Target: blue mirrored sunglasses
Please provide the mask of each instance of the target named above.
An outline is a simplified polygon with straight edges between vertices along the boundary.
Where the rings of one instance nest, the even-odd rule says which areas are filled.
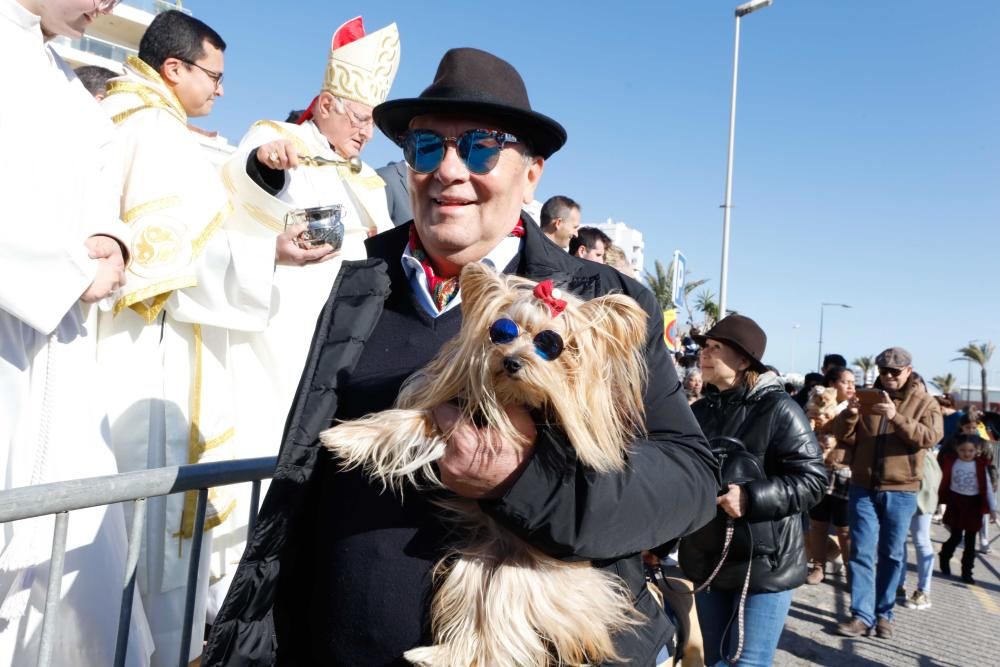
[[[545,330],[538,333],[532,340],[537,354],[546,361],[552,361],[559,357],[564,349],[563,340],[559,334],[550,330]],[[490,327],[489,332],[490,340],[495,344],[510,344],[520,335],[520,329],[514,321],[508,318],[502,318],[495,321]]]
[[[506,145],[520,142],[515,136],[498,130],[478,129],[471,129],[456,137],[446,137],[434,131],[425,129],[413,129],[403,135],[401,143],[407,165],[416,172],[426,174],[437,170],[445,156],[448,143],[454,143],[459,156],[470,172],[480,175],[489,173],[498,163],[500,153]]]

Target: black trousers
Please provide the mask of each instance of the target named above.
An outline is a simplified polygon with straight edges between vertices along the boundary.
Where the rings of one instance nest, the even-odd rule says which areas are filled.
[[[978,531],[968,530],[951,529],[951,536],[943,545],[940,552],[940,556],[942,560],[947,561],[951,559],[959,543],[962,539],[964,533],[964,547],[961,564],[962,576],[971,575],[975,563]]]

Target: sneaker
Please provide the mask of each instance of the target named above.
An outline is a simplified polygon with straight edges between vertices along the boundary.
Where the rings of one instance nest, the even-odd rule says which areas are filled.
[[[902,605],[906,603],[907,599],[907,595],[904,587],[901,586],[897,588],[896,595],[896,604]]]
[[[931,606],[931,602],[928,594],[920,590],[916,590],[910,599],[906,601],[905,605],[908,609],[921,610],[929,609]]]
[[[971,574],[963,574],[961,577],[961,581],[966,584],[973,585],[975,584],[975,580]]]
[[[872,630],[871,626],[866,625],[863,621],[855,617],[849,621],[838,624],[837,629],[837,633],[843,636],[852,637],[866,636],[870,634]]]
[[[806,583],[810,585],[816,585],[821,583],[824,579],[824,569],[822,565],[817,563],[811,563],[809,569],[806,580]]]
[[[892,622],[885,618],[878,618],[875,630],[877,637],[883,639],[891,639],[893,635],[893,626]]]
[[[985,540],[980,540],[980,543],[978,551],[982,554],[989,554],[992,552],[989,541]]]

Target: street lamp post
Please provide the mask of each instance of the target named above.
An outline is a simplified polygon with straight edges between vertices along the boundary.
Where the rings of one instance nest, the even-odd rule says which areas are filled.
[[[828,306],[835,306],[845,308],[851,308],[851,305],[840,303],[833,303],[823,302],[821,305],[821,316],[820,323],[817,367],[817,371],[822,369],[823,350],[822,352],[823,343],[824,308]]]
[[[792,341],[791,368],[789,370],[790,373],[794,373],[796,369],[796,358],[797,336],[799,330],[801,326],[800,324],[794,324],[792,327],[793,330]]]
[[[720,285],[719,315],[720,319],[726,316],[728,276],[728,264],[732,185],[737,87],[740,27],[741,18],[753,12],[767,7],[772,4],[772,0],[753,0],[735,8],[735,30],[732,83],[728,149],[725,192],[723,234],[723,240]]]

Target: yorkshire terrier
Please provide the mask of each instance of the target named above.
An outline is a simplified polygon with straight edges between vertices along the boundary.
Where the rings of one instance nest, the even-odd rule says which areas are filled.
[[[524,406],[540,421],[563,430],[581,462],[599,473],[623,470],[629,443],[644,432],[643,393],[647,377],[644,351],[647,315],[630,297],[612,294],[586,301],[554,290],[550,280],[538,284],[519,277],[500,275],[481,263],[472,263],[460,275],[463,325],[457,337],[445,345],[429,364],[406,381],[392,409],[340,424],[321,434],[321,442],[337,456],[345,469],[360,467],[370,476],[401,495],[407,484],[416,489],[443,488],[433,463],[443,456],[451,432],[441,432],[433,417],[433,408],[449,402],[459,407],[463,420],[494,431],[498,441],[526,447],[525,437],[513,426],[505,407]],[[458,538],[435,568],[435,591],[430,612],[434,645],[407,650],[404,657],[419,667],[537,667],[592,664],[620,660],[612,636],[643,621],[623,580],[584,562],[563,562],[536,550],[486,515],[475,501],[451,496],[435,503],[454,527]]]

